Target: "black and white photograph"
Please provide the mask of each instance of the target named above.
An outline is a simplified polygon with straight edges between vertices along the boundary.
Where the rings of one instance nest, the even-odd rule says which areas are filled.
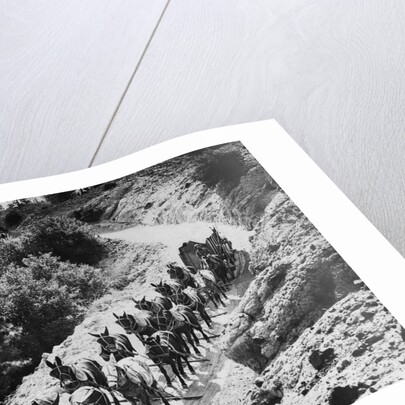
[[[347,405],[405,378],[405,330],[240,141],[232,142],[187,153],[122,178],[75,190],[0,203],[0,230],[0,389],[1,403],[7,405],[136,405],[166,404],[259,405]]]

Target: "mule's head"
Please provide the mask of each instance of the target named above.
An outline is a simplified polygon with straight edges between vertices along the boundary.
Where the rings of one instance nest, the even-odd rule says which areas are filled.
[[[80,382],[75,373],[72,367],[68,365],[64,365],[59,357],[55,356],[55,362],[53,363],[47,360],[46,361],[47,366],[51,368],[50,376],[55,378],[59,380],[62,387],[69,392],[71,392],[79,386]]]
[[[133,317],[130,316],[132,315],[127,315],[125,311],[122,316],[118,316],[117,314],[113,313],[114,317],[117,319],[116,322],[119,325],[124,329],[126,333],[130,334],[133,333],[134,329],[136,326],[134,323]]]
[[[171,292],[170,286],[169,286],[165,283],[162,282],[162,280],[157,284],[150,283],[154,287],[155,291],[165,296],[169,295]]]
[[[173,264],[168,264],[167,267],[168,267],[167,272],[171,278],[177,279],[178,278],[182,278],[183,274],[183,272],[182,268]]]
[[[151,310],[152,306],[152,303],[146,299],[145,295],[142,299],[137,301],[134,298],[133,300],[135,303],[135,307],[138,309],[143,310],[147,310],[147,311]]]
[[[146,338],[144,343],[147,351],[154,347],[160,346],[160,339],[159,335],[151,335]]]
[[[109,360],[111,355],[116,353],[119,350],[117,350],[114,337],[109,335],[109,332],[107,327],[106,326],[104,332],[99,334],[89,333],[92,337],[93,336],[97,338],[97,343],[99,343],[100,347],[100,355],[103,359],[103,360],[107,361]]]

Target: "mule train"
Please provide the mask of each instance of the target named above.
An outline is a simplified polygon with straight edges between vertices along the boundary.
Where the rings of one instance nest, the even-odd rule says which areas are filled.
[[[221,237],[216,229],[212,227],[212,234],[204,244],[192,242],[185,243],[179,249],[184,266],[171,263],[167,265],[168,278],[152,285],[155,291],[155,297],[149,300],[144,297],[139,300],[133,299],[135,306],[133,313],[113,314],[117,323],[126,333],[110,333],[106,326],[103,332],[89,334],[95,337],[98,344],[103,365],[93,359],[83,359],[72,364],[64,364],[60,358],[56,357],[54,362],[46,361],[51,370],[50,375],[60,381],[58,392],[70,394],[69,400],[72,405],[117,405],[124,401],[133,404],[150,405],[153,400],[158,399],[167,405],[169,399],[181,399],[168,394],[160,387],[145,360],[158,367],[168,386],[172,387],[172,381],[165,367],[169,367],[183,388],[187,387],[185,366],[190,373],[195,373],[189,358],[200,354],[199,346],[201,338],[208,341],[216,336],[203,329],[202,323],[212,329],[212,320],[206,309],[208,302],[217,308],[221,305],[225,306],[229,285],[237,276],[238,266],[237,253],[228,239]],[[59,393],[52,397],[35,400],[31,405],[57,405],[59,401]],[[132,345],[127,334],[135,335],[144,346],[145,354],[139,354]]]

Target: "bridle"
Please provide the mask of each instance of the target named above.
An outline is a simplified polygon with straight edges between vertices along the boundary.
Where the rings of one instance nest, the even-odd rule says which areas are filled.
[[[80,386],[80,382],[76,377],[76,381],[72,381],[72,375],[67,373],[60,368],[64,367],[68,367],[64,365],[57,365],[56,363],[56,365],[52,371],[56,370],[58,372],[59,376],[58,378],[62,387],[68,389],[76,389],[79,384]],[[65,377],[71,381],[71,387],[70,384],[63,383],[64,378]],[[72,370],[70,368],[70,371],[74,374]]]

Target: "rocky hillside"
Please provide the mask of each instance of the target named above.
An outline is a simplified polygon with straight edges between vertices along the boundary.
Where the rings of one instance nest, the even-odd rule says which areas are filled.
[[[405,348],[403,331],[396,320],[390,315],[372,293],[366,290],[362,290],[349,294],[330,308],[313,326],[304,331],[297,341],[281,354],[264,370],[262,378],[256,379],[256,385],[248,396],[246,403],[259,405],[280,403],[286,405],[301,404],[305,405],[322,404],[340,405],[351,404],[361,396],[372,393],[387,385],[405,378]]]
[[[222,346],[229,357],[263,374],[245,404],[319,404],[344,405],[353,403],[359,396],[405,377],[405,369],[402,363],[405,357],[405,347],[400,326],[384,308],[331,246],[284,193],[280,191],[267,207],[252,239],[252,271],[258,274],[247,291],[232,318],[222,339]]]
[[[239,142],[212,148],[205,149],[176,158],[115,181],[91,188],[84,193],[52,206],[45,206],[24,218],[24,223],[28,223],[43,215],[66,215],[88,223],[99,229],[105,228],[111,230],[136,225],[176,224],[185,222],[208,221],[240,225],[252,229],[263,214],[265,208],[279,187],[243,146]]]

